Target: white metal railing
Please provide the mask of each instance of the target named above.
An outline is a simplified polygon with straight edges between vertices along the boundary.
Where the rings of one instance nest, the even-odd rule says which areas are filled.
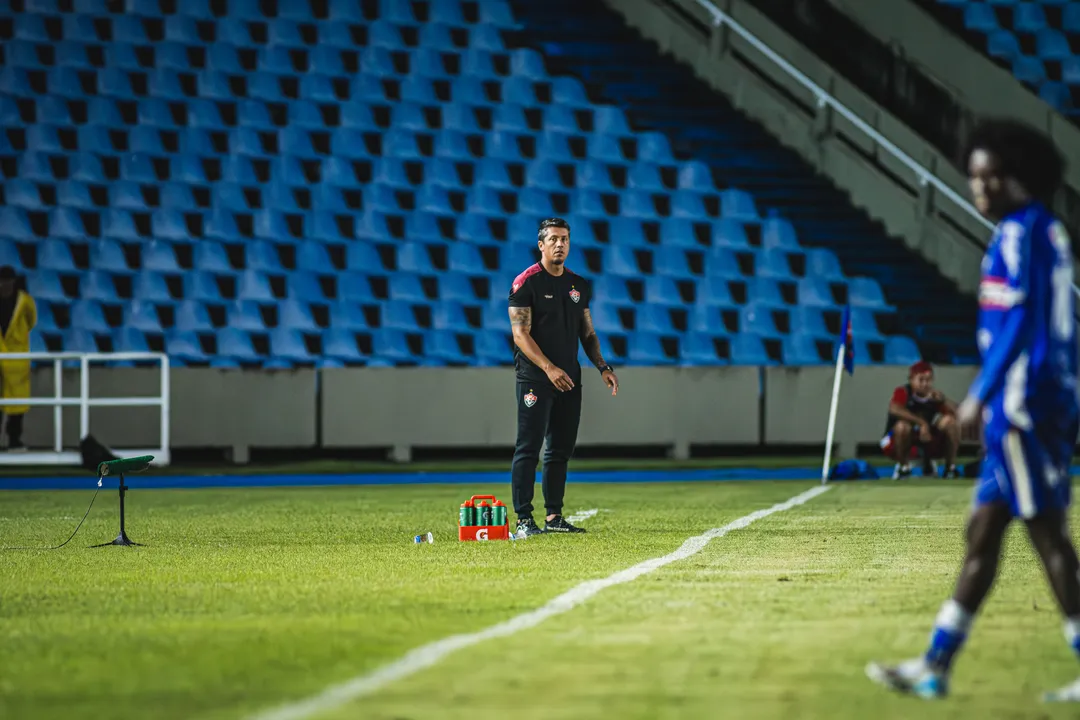
[[[118,454],[124,455],[152,453],[155,457],[154,465],[167,465],[170,460],[169,444],[170,432],[170,365],[168,356],[162,353],[141,352],[93,353],[63,352],[30,352],[26,353],[0,353],[0,360],[52,361],[54,389],[52,397],[34,397],[18,399],[0,399],[0,412],[7,406],[53,407],[54,439],[52,451],[14,454],[0,452],[0,464],[71,464],[80,462],[79,452],[65,452],[63,438],[63,407],[79,407],[79,438],[84,438],[90,433],[90,408],[95,407],[160,407],[160,444],[157,448],[137,450],[113,450]],[[159,396],[90,397],[90,368],[92,363],[123,362],[141,362],[152,361],[161,365]],[[79,362],[79,397],[66,397],[63,393],[63,365],[72,361]]]
[[[813,94],[819,108],[828,107],[857,128],[914,174],[920,186],[931,186],[989,230],[993,230],[995,225],[982,216],[973,205],[939,178],[933,172],[922,165],[889,140],[872,126],[859,117],[828,92],[799,70],[725,12],[708,0],[694,0],[710,14],[715,28],[726,26],[737,35]],[[1073,284],[1074,293],[1080,298],[1080,286]]]

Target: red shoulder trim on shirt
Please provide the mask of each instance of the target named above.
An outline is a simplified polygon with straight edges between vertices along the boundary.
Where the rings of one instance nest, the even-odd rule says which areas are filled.
[[[526,281],[530,277],[540,272],[542,267],[537,262],[522,272],[514,279],[511,292],[516,292]]]

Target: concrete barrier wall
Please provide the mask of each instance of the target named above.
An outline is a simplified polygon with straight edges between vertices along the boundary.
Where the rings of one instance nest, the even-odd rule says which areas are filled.
[[[435,369],[346,369],[269,372],[182,368],[171,371],[172,448],[233,448],[242,451],[248,448],[387,448],[404,460],[414,448],[508,448],[514,444],[516,418],[515,377],[509,368]],[[823,444],[832,382],[832,368],[628,368],[619,369],[622,391],[612,398],[594,371],[585,371],[583,411],[579,439],[580,446],[664,446],[678,456],[686,456],[694,445]],[[854,376],[845,376],[836,440],[843,453],[850,453],[857,444],[878,442],[892,389],[906,380],[905,367],[859,367]],[[91,411],[91,433],[107,444],[120,447],[152,447],[158,445],[159,416],[156,408],[102,408]],[[157,394],[158,369],[98,368],[91,371],[91,397]],[[35,407],[27,418],[26,441],[34,447],[52,447],[53,411]],[[962,398],[975,368],[939,368],[939,386],[952,397]],[[72,449],[79,442],[77,409],[64,410],[64,445]],[[53,395],[52,370],[44,369],[34,372],[33,395],[44,397]],[[64,395],[77,396],[77,371],[64,374]]]

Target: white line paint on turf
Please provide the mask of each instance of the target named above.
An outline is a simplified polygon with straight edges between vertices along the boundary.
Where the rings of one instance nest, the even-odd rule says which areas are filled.
[[[578,523],[593,517],[599,513],[599,509],[589,509],[577,512],[567,517],[567,520],[572,523]]]
[[[700,552],[713,539],[722,537],[732,531],[744,528],[757,520],[801,505],[831,489],[830,485],[818,486],[771,507],[753,512],[721,527],[711,529],[701,535],[689,538],[676,550],[664,556],[649,559],[604,578],[583,582],[551,600],[541,607],[474,633],[451,636],[413,650],[396,661],[368,673],[329,687],[321,693],[300,701],[283,705],[252,716],[252,720],[301,720],[329,711],[434,665],[454,652],[493,639],[506,637],[536,626],[551,617],[565,613],[588,600],[604,589],[629,582],[674,562],[688,558]]]

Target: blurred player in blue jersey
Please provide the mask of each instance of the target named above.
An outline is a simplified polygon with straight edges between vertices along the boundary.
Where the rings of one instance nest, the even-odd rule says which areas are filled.
[[[924,656],[893,666],[871,663],[866,670],[871,678],[893,689],[930,699],[947,696],[950,665],[969,634],[974,618],[995,580],[1004,533],[1014,517],[1024,522],[1065,618],[1065,636],[1074,653],[1080,658],[1080,566],[1066,521],[1071,489],[1070,463],[1078,431],[1077,372],[1072,257],[1068,233],[1046,207],[1063,178],[1064,161],[1049,139],[1022,124],[996,119],[976,127],[964,155],[974,204],[982,214],[998,223],[983,261],[979,297],[980,311],[977,338],[983,365],[957,412],[960,423],[971,424],[981,413],[984,425],[985,454],[967,530],[967,550],[953,596],[942,605]],[[1055,701],[1080,701],[1080,680],[1043,697]]]

